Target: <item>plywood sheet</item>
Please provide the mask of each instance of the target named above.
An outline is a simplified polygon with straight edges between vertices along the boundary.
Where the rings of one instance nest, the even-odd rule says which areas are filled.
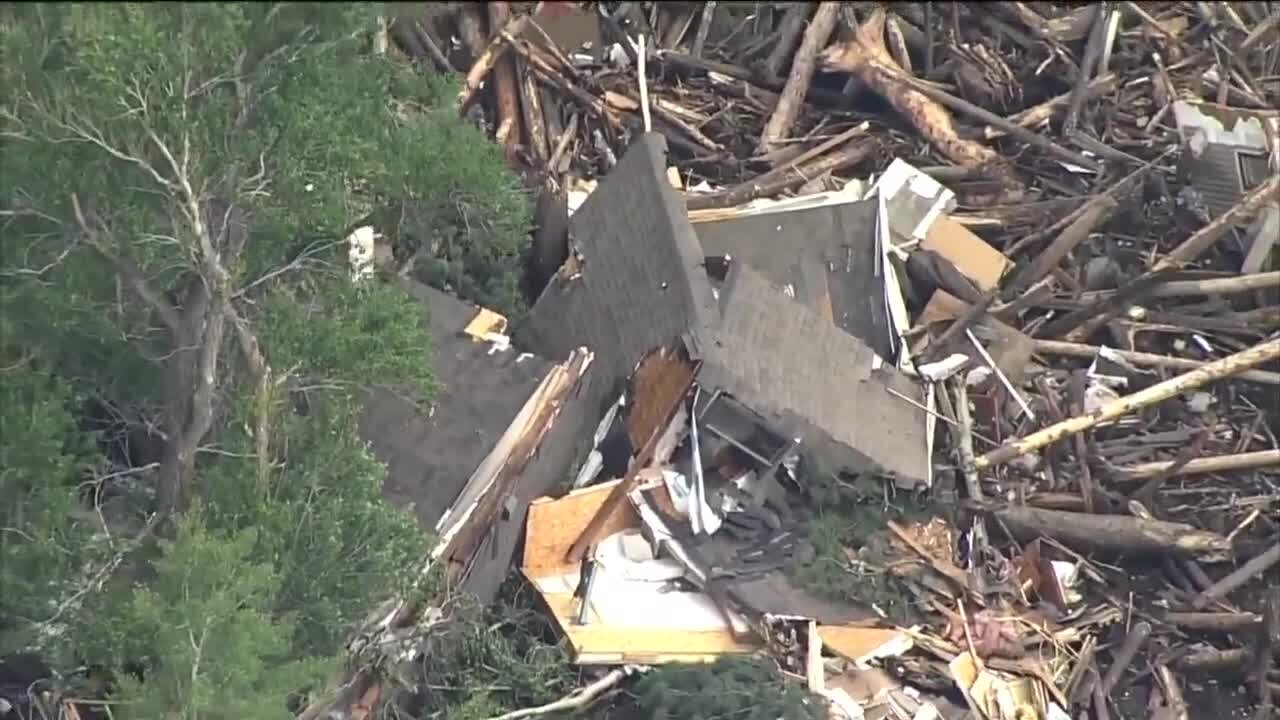
[[[561,498],[541,498],[530,503],[526,527],[526,536],[522,569],[525,575],[532,578],[576,572],[579,564],[567,561],[568,550],[583,532],[612,490],[622,480],[618,480],[577,490]],[[608,519],[599,536],[605,537],[624,528],[641,528],[640,517],[629,504],[621,502]]]
[[[724,654],[747,654],[758,650],[761,646],[753,639],[738,641],[729,631],[694,631],[674,629],[668,630],[650,627],[632,628],[614,628],[595,622],[580,626],[571,622],[578,605],[571,594],[543,594],[543,598],[569,642],[576,661],[585,664],[661,664],[665,662],[709,662]]]
[[[466,334],[478,340],[487,340],[491,334],[503,334],[507,331],[508,321],[504,316],[486,308],[480,308],[477,313],[468,324],[464,330]]]
[[[627,432],[633,448],[640,449],[648,442],[652,434],[667,422],[670,410],[687,389],[695,366],[679,352],[664,349],[647,354],[640,362],[631,379],[627,402],[630,406],[626,419]]]
[[[984,292],[995,287],[1002,276],[1013,263],[1005,256],[956,220],[943,215],[933,222],[920,246],[923,249],[934,251],[954,264],[959,271],[971,280]]]
[[[850,661],[858,661],[897,644],[910,648],[910,641],[902,632],[893,629],[822,625],[818,627],[818,633],[824,645],[836,654]]]

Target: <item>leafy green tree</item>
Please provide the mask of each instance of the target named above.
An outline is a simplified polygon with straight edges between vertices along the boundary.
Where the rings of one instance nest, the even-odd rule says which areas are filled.
[[[0,647],[22,647],[40,640],[38,630],[50,630],[74,599],[83,564],[97,555],[92,518],[76,512],[78,483],[94,467],[94,455],[77,428],[71,412],[72,393],[65,383],[34,367],[35,359],[28,356],[16,358],[0,351],[4,366],[0,371],[0,498],[0,586]]]
[[[107,620],[120,639],[115,647],[131,649],[131,657],[118,659],[142,663],[142,679],[124,673],[114,699],[127,717],[191,720],[291,718],[287,701],[301,688],[323,682],[327,664],[320,660],[298,658],[292,653],[290,623],[270,610],[281,579],[270,564],[255,561],[256,534],[252,529],[222,537],[206,529],[198,512],[191,512],[179,520],[174,541],[161,541],[161,555],[154,563],[154,579],[134,591],[117,614]]]
[[[456,115],[452,87],[369,51],[374,3],[7,4],[0,11],[0,177],[0,345],[44,362],[4,391],[4,472],[7,507],[1,579],[37,564],[45,573],[24,589],[40,607],[61,606],[74,579],[113,560],[79,551],[75,539],[90,530],[77,516],[74,485],[83,466],[69,398],[84,398],[109,409],[127,435],[150,440],[126,458],[112,455],[109,476],[127,475],[153,494],[130,502],[144,524],[178,536],[163,549],[146,542],[115,570],[107,592],[85,594],[68,626],[93,637],[62,633],[63,643],[118,670],[128,658],[146,661],[145,687],[127,691],[155,715],[122,711],[123,716],[237,715],[227,693],[200,690],[174,705],[189,687],[174,683],[195,665],[190,628],[255,627],[260,642],[238,641],[235,632],[199,653],[201,687],[259,688],[245,684],[286,660],[334,654],[343,635],[382,597],[412,583],[426,543],[410,516],[381,504],[383,470],[354,435],[362,385],[385,384],[428,400],[433,387],[422,308],[393,282],[352,280],[344,240],[355,227],[371,225],[395,241],[397,271],[417,273],[513,315],[521,312],[514,279],[530,217],[528,202],[495,146]],[[89,632],[95,622],[115,618],[132,624],[129,632]],[[223,602],[176,593],[177,587],[202,587]],[[18,608],[0,604],[0,629],[17,617]],[[186,509],[199,502],[201,514],[183,520]]]
[[[825,701],[810,695],[802,685],[785,679],[769,661],[758,658],[725,657],[709,665],[665,665],[642,676],[633,689],[636,707],[644,717],[654,720],[710,720],[718,718],[739,718],[743,720],[818,720],[827,717]]]

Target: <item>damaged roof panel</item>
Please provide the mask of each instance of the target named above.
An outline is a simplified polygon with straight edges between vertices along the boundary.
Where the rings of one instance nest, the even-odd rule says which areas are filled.
[[[432,343],[432,367],[440,385],[432,410],[429,414],[411,400],[382,387],[369,390],[360,419],[360,435],[389,470],[383,493],[395,505],[411,505],[421,527],[430,532],[460,492],[476,467],[493,447],[552,365],[545,360],[508,351],[491,353],[489,343],[476,341],[464,332],[479,310],[443,292],[406,279],[404,287],[424,304]]]
[[[563,358],[573,349],[585,344],[597,352],[602,374],[613,380],[627,375],[644,354],[655,347],[671,345],[686,332],[700,333],[715,322],[716,306],[711,284],[701,266],[705,260],[680,198],[666,177],[666,145],[663,136],[651,132],[640,137],[571,219],[570,232],[571,260],[544,290],[531,312],[523,338],[532,349],[553,358]]]
[[[877,272],[875,237],[877,202],[873,199],[708,220],[693,225],[707,257],[725,255],[753,267],[771,282],[781,287],[792,286],[796,299],[833,321],[837,326],[868,344],[883,357],[891,357],[892,351],[887,313],[882,303],[867,304],[866,298],[883,296],[883,278]]]
[[[466,330],[475,319],[494,320],[479,309],[432,288],[405,279],[404,287],[424,304],[433,345],[431,358],[440,389],[429,412],[411,400],[380,387],[368,391],[360,419],[359,434],[388,469],[382,492],[390,503],[411,509],[424,532],[434,533],[447,511],[463,512],[470,508],[455,507],[468,483],[541,387],[560,372],[560,367],[539,357],[510,350],[493,351],[492,343],[476,340]],[[537,428],[521,428],[522,433],[538,440],[531,456],[509,458],[517,475],[494,492],[475,512],[470,524],[482,527],[483,537],[454,553],[467,556],[463,588],[482,599],[492,598],[505,575],[522,528],[528,502],[551,491],[568,474],[584,428],[597,421],[594,410],[572,390],[556,401],[554,415]],[[585,356],[564,371],[575,374],[591,360]]]
[[[920,390],[912,380],[887,365],[873,371],[874,354],[863,342],[837,329],[815,312],[789,300],[781,289],[747,265],[734,264],[720,296],[724,318],[714,341],[704,348],[703,365],[697,380],[703,388],[724,390],[786,432],[803,439],[802,445],[834,469],[889,472],[905,480],[926,483],[929,463],[921,411],[890,391],[919,402]]]

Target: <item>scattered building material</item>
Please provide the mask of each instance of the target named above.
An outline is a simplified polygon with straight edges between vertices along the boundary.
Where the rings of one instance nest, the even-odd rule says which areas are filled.
[[[390,38],[426,66],[463,65],[463,111],[501,141],[541,202],[530,314],[507,342],[555,362],[595,355],[524,474],[572,428],[586,457],[571,494],[534,504],[523,563],[579,663],[620,665],[709,660],[724,653],[767,652],[827,703],[832,717],[907,719],[964,715],[938,693],[949,693],[977,719],[1263,716],[1275,708],[1276,553],[1280,352],[1280,123],[1274,14],[1258,3],[1108,3],[1087,7],[1021,2],[886,5],[623,3],[616,11],[549,2],[507,20],[465,3],[454,14],[469,57],[440,60],[411,23],[394,22]],[[840,500],[900,508],[903,488],[926,489],[944,533],[931,540],[926,524],[873,519],[843,529],[823,568],[889,584],[909,595],[912,626],[890,622],[885,608],[815,599],[786,572],[819,552],[810,524]],[[505,481],[469,480],[485,455],[524,454],[524,444],[499,441],[550,363],[530,356],[539,368],[491,420],[459,420],[457,470],[440,484],[429,527],[447,505]],[[470,312],[454,328],[457,344],[485,352],[508,331],[496,318]],[[500,68],[514,60],[518,71],[514,110]],[[505,561],[484,559],[470,572],[474,587]],[[484,449],[462,443],[469,427],[485,429]],[[392,459],[394,486],[414,480]],[[1220,685],[1202,681],[1207,671],[1233,677]],[[476,358],[480,369],[514,351]]]

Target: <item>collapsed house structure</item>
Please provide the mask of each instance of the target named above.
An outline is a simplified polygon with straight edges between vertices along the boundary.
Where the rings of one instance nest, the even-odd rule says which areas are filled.
[[[707,228],[718,254],[706,252],[679,196],[667,180],[665,141],[660,134],[642,135],[570,220],[568,262],[541,294],[518,341],[550,358],[562,358],[581,345],[597,352],[597,368],[585,392],[602,410],[646,354],[658,348],[680,349],[698,366],[696,384],[711,406],[721,401],[786,443],[793,443],[829,470],[894,475],[909,485],[928,482],[929,466],[920,388],[896,369],[894,358],[881,357],[872,346],[889,355],[883,308],[864,294],[876,264],[867,249],[874,236],[874,203],[852,210],[852,222],[811,235],[813,246],[791,248],[796,262],[785,263],[786,245],[802,238],[772,233],[777,247],[768,246],[767,226],[777,219],[766,214],[748,221],[760,226],[754,232],[744,227]],[[743,238],[740,258],[734,237]]]
[[[530,509],[522,570],[542,595],[579,662],[596,664],[694,661],[757,649],[775,635],[777,618],[807,618],[826,643],[858,657],[900,637],[892,632],[847,633],[873,616],[867,608],[821,600],[793,584],[787,570],[813,558],[801,460],[825,471],[890,476],[908,488],[928,483],[930,469],[923,394],[914,379],[900,371],[877,242],[878,203],[845,196],[832,202],[768,212],[691,219],[667,177],[665,143],[660,135],[643,135],[570,218],[568,260],[544,290],[517,339],[525,346],[556,359],[584,345],[598,354],[583,395],[606,419],[595,438],[607,435],[607,424],[623,430],[634,456],[589,488],[599,464],[578,476],[579,490],[564,498],[538,500]]]
[[[560,364],[509,347],[502,317],[419,283],[404,279],[405,288],[423,304],[433,346],[431,362],[438,382],[437,394],[429,408],[383,387],[369,390],[360,420],[360,433],[378,459],[388,466],[383,495],[393,504],[411,509],[423,531],[439,538],[432,560],[443,562],[454,585],[486,601],[494,596],[508,569],[522,532],[527,506],[534,499],[553,491],[567,476],[581,445],[580,436],[597,419],[576,391],[591,366],[591,353],[579,350],[568,353]]]

